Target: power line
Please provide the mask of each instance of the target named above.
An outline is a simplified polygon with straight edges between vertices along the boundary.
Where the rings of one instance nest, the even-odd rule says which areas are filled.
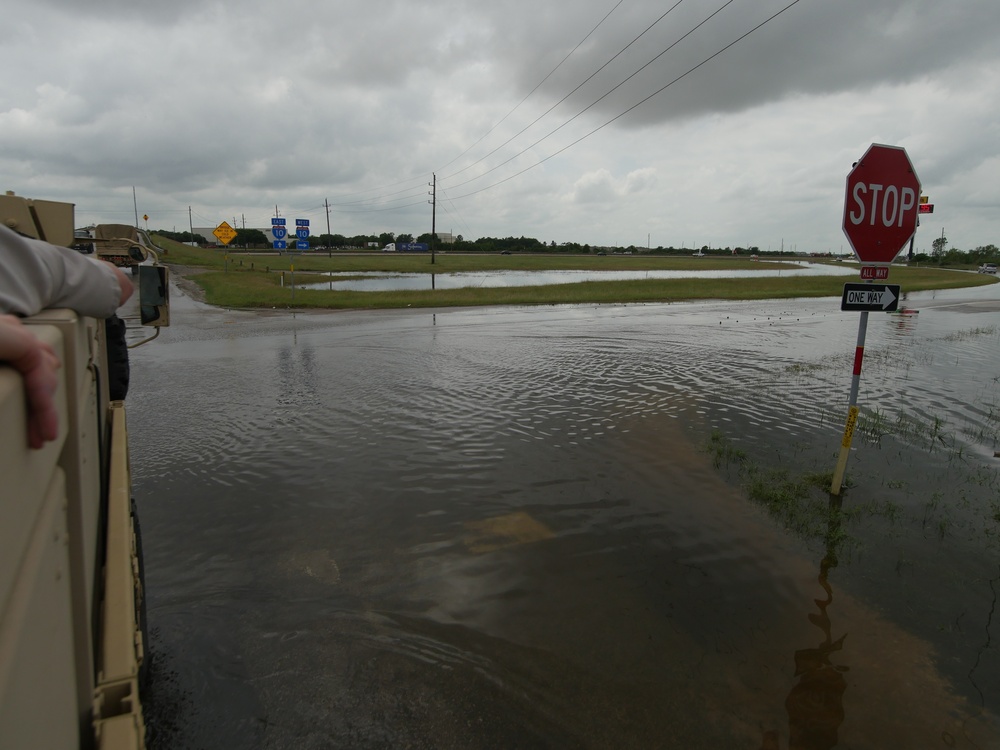
[[[444,195],[444,199],[447,203],[442,203],[442,208],[450,215],[454,216],[457,222],[462,226],[464,226],[467,234],[471,234],[471,228],[459,212],[453,201],[442,186],[440,189]],[[451,208],[449,208],[447,204],[451,204]]]
[[[661,21],[670,13],[680,5],[684,0],[678,0],[675,4],[665,12],[651,24],[638,35],[632,39],[629,43],[610,58],[602,65],[592,73],[572,90],[560,99],[548,109],[534,120],[517,133],[509,138],[509,139],[495,148],[487,154],[482,157],[476,161],[451,174],[447,176],[448,178],[456,176],[476,165],[480,163],[498,151],[502,148],[510,143],[519,136],[521,135],[546,116],[550,113],[557,107],[565,101],[591,80],[602,71],[616,59],[626,51],[634,44],[643,36]],[[654,61],[652,60],[646,64],[647,65]],[[471,146],[466,152],[472,148]],[[666,49],[662,54],[661,55],[665,53]],[[734,0],[730,0],[731,3]],[[478,178],[472,178],[477,180]],[[465,183],[459,183],[462,184],[467,184]],[[481,137],[480,141],[483,139]],[[501,164],[497,166],[502,166]],[[480,177],[484,175],[479,175]],[[538,88],[536,85],[536,89]]]
[[[464,182],[451,186],[458,187],[467,184],[479,179],[512,161],[544,141],[572,122],[629,81],[654,62],[660,58],[734,2],[736,0],[728,0],[723,5],[667,47],[586,107],[578,112],[553,130],[524,149],[486,171]]]
[[[679,0],[638,35],[579,84],[528,125],[484,156],[447,177],[453,177],[480,163],[514,140],[542,119],[591,80],[638,41],[685,0]],[[487,137],[528,99],[583,45],[625,0],[620,0],[524,98],[472,145],[445,165],[452,164],[470,151]],[[417,185],[382,196],[345,201],[334,201],[329,207],[338,206],[354,210],[375,212],[397,210],[418,205],[423,201],[417,200],[402,205],[366,208],[364,204],[377,204],[388,196],[399,195],[404,196],[395,200],[408,200],[418,198],[423,185]],[[735,0],[729,0],[723,6],[623,81],[606,93],[599,99],[541,139],[519,153],[479,175],[456,186],[461,186],[481,178],[508,163],[570,123],[652,63]],[[406,184],[412,180],[403,180],[384,187]],[[374,188],[361,193],[385,188]]]
[[[486,191],[505,183],[556,157],[620,119],[725,52],[797,4],[801,0],[794,0],[784,7],[666,84],[594,129],[533,164],[487,186],[456,196],[445,195],[450,203]],[[735,0],[728,0],[724,4],[686,33],[600,97],[547,134],[513,156],[479,175],[451,187],[466,185],[495,171],[543,142],[595,106],[716,16]],[[379,213],[402,210],[426,204],[424,185],[405,188],[388,195],[403,195],[393,201],[413,201],[396,205],[387,206],[375,203],[389,196],[383,196],[329,204],[330,209],[341,208],[340,213],[362,212],[367,213]],[[484,135],[449,164],[454,162],[477,145],[524,103],[605,21],[624,0],[620,0],[562,61],[517,105]],[[684,0],[678,0],[675,4],[580,84],[529,125],[533,125],[573,94],[622,54],[680,4]],[[370,192],[424,178],[415,177],[382,187],[360,192]],[[451,175],[452,177],[487,158],[499,149],[495,149],[481,159]],[[526,128],[497,148],[501,148],[528,129]],[[309,211],[286,209],[301,214]],[[312,213],[322,212],[325,207],[321,206]]]
[[[800,0],[793,1],[728,44],[638,102],[579,138],[533,164],[509,176],[490,185],[452,198],[458,200],[489,190],[521,175],[575,146],[632,111],[728,50],[759,29],[797,4]],[[492,171],[524,153],[553,134],[615,90],[612,89],[572,118],[530,146],[491,170]],[[488,172],[458,185],[464,185],[489,173]],[[614,88],[616,88],[625,83],[627,79]],[[729,0],[726,5],[734,1]]]
[[[568,54],[537,84],[535,86],[530,92],[524,96],[520,102],[516,105],[502,118],[487,131],[487,132],[460,154],[447,163],[441,167],[438,171],[440,171],[449,166],[455,162],[463,156],[470,151],[487,137],[509,117],[519,108],[523,105],[525,101],[529,98],[552,76],[583,44],[607,19],[625,0],[620,0],[587,34],[584,38],[580,40]],[[464,168],[457,173],[457,174],[482,161],[481,159],[468,166]],[[490,155],[495,152],[496,148],[495,150],[481,158],[485,159]],[[508,141],[497,148],[500,148],[510,142]],[[684,1],[682,0],[678,0],[678,4]],[[550,108],[545,114],[548,114]],[[546,116],[543,113],[542,117]],[[596,72],[600,72],[599,70],[595,72],[596,76]]]
[[[573,48],[556,66],[545,75],[526,96],[475,142],[436,171],[441,171],[460,159],[480,143],[505,121],[533,95],[604,23],[625,0],[619,0],[601,19]],[[387,195],[397,195],[405,193],[413,193],[400,200],[405,200],[418,195],[412,191],[418,190],[423,191],[426,176],[422,176],[400,181],[383,186],[360,191],[354,195],[384,190],[419,180],[421,184],[394,192]],[[372,198],[360,198],[356,200],[340,201],[335,201],[329,205],[348,206],[382,200],[383,196],[377,196]],[[398,208],[404,208],[414,204],[408,204]]]

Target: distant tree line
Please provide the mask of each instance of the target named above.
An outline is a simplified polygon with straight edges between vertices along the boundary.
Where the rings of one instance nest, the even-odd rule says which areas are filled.
[[[560,253],[571,254],[622,253],[666,255],[689,255],[694,251],[716,256],[733,256],[766,255],[770,257],[795,257],[803,255],[832,257],[833,253],[803,253],[795,250],[761,251],[758,246],[709,248],[706,244],[700,248],[621,246],[603,246],[571,242],[561,243],[554,241],[546,242],[525,236],[504,238],[484,237],[469,242],[459,234],[454,241],[446,244],[434,239],[431,233],[421,234],[415,238],[409,233],[382,232],[378,234],[347,236],[335,233],[331,234],[311,235],[308,240],[311,249],[336,250],[351,250],[378,247],[397,242],[407,243],[418,242],[430,244],[434,241],[437,249],[463,253]],[[965,251],[954,248],[947,249],[948,241],[943,235],[932,242],[932,253],[916,253],[913,258],[914,262],[944,266],[976,266],[986,263],[1000,263],[1000,250],[992,244]],[[258,229],[236,229],[236,236],[229,246],[253,249],[271,249],[270,237]],[[179,242],[196,242],[203,245],[215,245],[200,234],[157,230],[157,234]]]
[[[943,235],[932,242],[932,250],[930,254],[922,253],[915,254],[913,260],[918,263],[938,265],[944,267],[978,266],[987,263],[1000,264],[1000,249],[994,244],[979,246],[972,250],[964,251],[954,248],[947,249],[948,239]]]
[[[209,244],[205,237],[199,234],[193,234],[189,231],[179,232],[159,229],[155,233],[166,238],[177,242],[186,243],[194,242],[202,245]]]

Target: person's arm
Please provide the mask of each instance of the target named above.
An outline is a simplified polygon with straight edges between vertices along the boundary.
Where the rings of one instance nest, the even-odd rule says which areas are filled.
[[[13,315],[0,315],[0,362],[7,362],[22,374],[28,406],[28,442],[32,449],[41,448],[46,441],[54,440],[58,435],[58,415],[53,397],[58,387],[57,369],[61,366],[57,356],[49,345],[41,341]]]
[[[124,272],[107,262],[94,260],[72,250],[22,236],[0,225],[0,313],[13,313],[24,316],[33,315],[48,307],[69,307],[82,315],[107,318],[132,295],[133,285]]]
[[[131,296],[134,290],[134,287],[131,280],[124,272],[121,268],[116,266],[111,262],[103,260],[99,262],[110,268],[115,275],[119,283],[120,291],[118,306],[123,305]]]

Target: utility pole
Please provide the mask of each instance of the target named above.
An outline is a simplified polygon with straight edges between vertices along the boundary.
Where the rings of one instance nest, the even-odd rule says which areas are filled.
[[[190,205],[189,208],[189,228],[191,237],[191,241],[194,242],[193,222],[192,215],[192,210]]]
[[[330,200],[327,198],[323,198],[323,205],[326,206],[326,240],[329,244],[330,240]],[[328,244],[326,250],[334,250]]]
[[[136,196],[136,191],[134,186],[132,187],[133,193],[133,198],[135,213],[135,226],[138,230],[139,227],[137,205]]]
[[[436,174],[432,173],[433,180],[432,185],[432,190],[431,194],[432,198],[430,202],[432,206],[432,221],[431,244],[431,252],[432,264],[435,263],[436,228]]]

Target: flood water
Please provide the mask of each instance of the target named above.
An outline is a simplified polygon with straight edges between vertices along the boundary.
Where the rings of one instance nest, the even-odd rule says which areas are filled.
[[[142,525],[154,681],[145,706],[156,748],[983,748],[1000,744],[1000,487],[1000,285],[977,289],[909,295],[911,314],[870,316],[856,430],[841,513],[829,514],[829,493],[813,485],[796,504],[765,507],[750,486],[778,491],[812,473],[832,472],[843,433],[859,315],[840,312],[837,299],[303,314],[235,312],[208,308],[173,291],[172,327],[132,354],[132,384],[127,402],[134,487]]]
[[[787,267],[756,270],[644,270],[640,271],[616,270],[599,271],[585,270],[517,271],[512,270],[450,273],[344,272],[299,274],[303,288],[335,291],[384,291],[516,287],[580,283],[591,281],[622,281],[652,279],[716,278],[746,278],[833,275],[855,276],[859,273],[856,265],[835,266],[827,264],[776,261],[768,265],[783,265]],[[323,282],[312,281],[317,278],[324,278]]]

